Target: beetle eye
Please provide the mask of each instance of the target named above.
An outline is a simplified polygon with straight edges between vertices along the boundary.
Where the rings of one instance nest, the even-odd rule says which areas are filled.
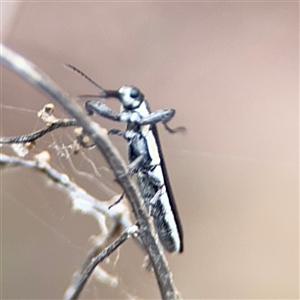
[[[130,92],[130,96],[135,99],[140,95],[140,91],[138,89],[133,87]]]

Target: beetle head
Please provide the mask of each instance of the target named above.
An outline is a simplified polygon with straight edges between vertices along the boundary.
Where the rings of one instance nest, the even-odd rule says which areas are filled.
[[[100,97],[105,98],[109,98],[111,97],[119,99],[119,100],[124,107],[125,108],[129,110],[133,110],[137,108],[141,105],[144,100],[144,96],[139,89],[133,86],[124,85],[126,86],[122,86],[119,90],[107,90],[103,91],[100,95]]]

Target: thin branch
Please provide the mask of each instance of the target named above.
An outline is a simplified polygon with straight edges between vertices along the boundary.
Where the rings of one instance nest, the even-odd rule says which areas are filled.
[[[116,238],[120,236],[121,232],[121,230],[125,230],[120,225],[120,224],[115,223],[110,229],[108,234],[101,239],[97,238],[97,241],[95,246],[89,251],[87,256],[84,262],[81,267],[75,274],[73,278],[72,282],[70,286],[67,290],[68,291],[75,283],[80,281],[80,277],[83,276],[83,275],[93,259],[102,252],[104,248],[108,247]],[[64,293],[67,294],[68,292]]]
[[[97,265],[114,252],[120,245],[126,241],[128,237],[138,232],[138,228],[137,226],[133,226],[125,230],[123,234],[111,244],[107,247],[97,256],[93,259],[87,267],[85,271],[77,278],[76,279],[74,283],[70,286],[65,295],[65,299],[69,300],[73,300],[78,299],[78,297],[88,279]]]
[[[148,253],[153,266],[158,284],[160,289],[162,299],[176,299],[178,296],[174,286],[171,273],[160,245],[158,245],[152,220],[150,218],[136,186],[129,175],[127,166],[117,150],[103,132],[98,124],[94,122],[83,112],[81,107],[64,91],[55,84],[48,76],[35,66],[24,58],[10,50],[1,44],[1,62],[22,77],[27,81],[47,95],[51,97],[55,100],[74,118],[75,118],[89,136],[93,139],[96,146],[100,150],[114,172],[117,180],[124,190],[130,202],[139,227],[141,239],[145,248]]]
[[[66,127],[74,126],[78,126],[79,125],[76,119],[60,119],[43,128],[30,134],[20,136],[10,137],[0,137],[0,144],[25,143],[34,141],[48,133],[56,129]]]

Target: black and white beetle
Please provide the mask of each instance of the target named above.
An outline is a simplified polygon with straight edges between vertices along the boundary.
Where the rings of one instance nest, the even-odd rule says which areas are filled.
[[[116,134],[122,136],[127,140],[128,146],[129,169],[131,173],[137,175],[137,183],[141,194],[147,208],[151,213],[160,240],[165,249],[170,252],[183,252],[183,231],[174,199],[164,161],[156,126],[156,123],[161,122],[169,132],[173,133],[185,129],[181,127],[172,130],[166,123],[175,115],[175,109],[163,109],[151,112],[148,104],[143,95],[138,88],[126,85],[117,90],[105,90],[76,68],[69,65],[67,66],[81,74],[103,91],[98,97],[103,98],[117,98],[121,103],[121,110],[120,114],[116,113],[107,106],[99,101],[91,100],[86,102],[85,107],[89,114],[95,113],[110,120],[128,123],[125,132],[117,129],[110,130],[108,134]]]

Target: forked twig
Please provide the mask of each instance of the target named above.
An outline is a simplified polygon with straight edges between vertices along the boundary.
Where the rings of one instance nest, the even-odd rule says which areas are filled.
[[[68,289],[65,295],[65,299],[69,300],[73,300],[78,299],[78,297],[88,279],[97,265],[116,250],[120,245],[126,241],[128,237],[138,232],[138,227],[134,225],[134,226],[131,227],[126,229],[121,236],[112,243],[107,247],[98,255],[93,259],[87,267],[85,271],[77,277],[75,277],[75,279],[73,283]]]

